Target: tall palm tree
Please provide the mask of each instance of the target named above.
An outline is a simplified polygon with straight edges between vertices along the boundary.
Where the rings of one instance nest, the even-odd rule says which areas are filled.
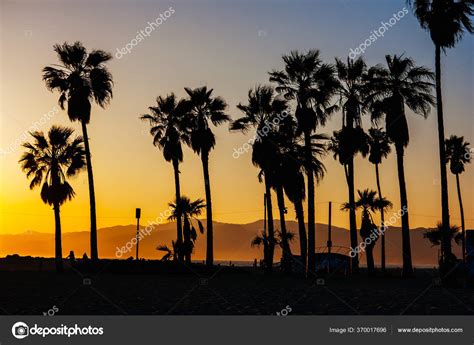
[[[60,94],[58,102],[62,110],[67,103],[67,113],[71,121],[77,121],[81,123],[84,141],[89,185],[91,228],[90,232],[91,254],[91,260],[98,260],[96,210],[95,193],[91,157],[87,127],[90,121],[91,109],[91,103],[94,101],[103,108],[109,103],[112,97],[112,89],[113,83],[112,76],[104,64],[113,58],[109,53],[99,50],[94,50],[88,53],[82,43],[76,42],[72,45],[65,42],[63,45],[58,44],[54,45],[54,50],[57,54],[61,65],[46,66],[43,70],[43,78],[49,91],[57,90]]]
[[[185,258],[185,262],[189,264],[191,263],[191,258],[195,242],[197,238],[197,233],[196,228],[193,223],[193,220],[197,222],[199,231],[202,235],[204,232],[204,228],[200,220],[196,218],[201,215],[205,205],[203,199],[198,199],[192,202],[187,196],[183,196],[174,202],[169,204],[172,210],[172,212],[168,219],[174,221],[181,217],[183,224],[183,231],[184,239],[182,247],[182,252]]]
[[[26,174],[27,178],[32,178],[30,185],[30,190],[41,185],[41,198],[44,203],[53,206],[55,221],[55,260],[57,272],[63,272],[62,259],[60,207],[64,202],[72,199],[75,194],[73,189],[66,179],[74,176],[84,169],[86,164],[83,138],[80,136],[72,139],[73,129],[64,127],[52,126],[46,137],[43,132],[35,132],[31,133],[33,140],[22,145],[26,150],[19,161],[21,168]]]
[[[342,111],[342,129],[339,136],[340,141],[346,154],[339,158],[343,158],[349,195],[349,204],[355,205],[355,189],[354,182],[355,178],[354,159],[355,155],[359,152],[366,154],[366,144],[365,135],[362,129],[362,116],[365,111],[365,105],[369,82],[367,78],[367,66],[361,56],[355,60],[348,58],[346,63],[336,57],[336,68],[338,80],[338,87],[337,91],[339,98],[339,105]],[[350,207],[349,212],[351,247],[354,249],[357,245],[357,228],[355,207]],[[352,256],[352,273],[358,273],[359,268],[358,255]],[[354,145],[353,140],[355,137],[363,140],[355,142],[364,144],[362,146]]]
[[[379,197],[383,198],[381,187],[379,170],[379,166],[382,162],[383,158],[387,158],[391,151],[390,143],[388,138],[385,132],[377,128],[370,128],[369,131],[369,143],[370,151],[368,159],[375,166],[376,174],[377,188]],[[385,236],[385,232],[384,231],[381,236],[381,266],[382,272],[385,272],[386,264]],[[381,226],[384,227],[385,220],[384,215],[384,209],[380,209],[381,217]]]
[[[369,150],[367,135],[361,127],[358,126],[354,128],[344,127],[338,131],[334,131],[330,142],[328,145],[328,150],[332,152],[334,159],[338,159],[339,163],[344,167],[344,172],[349,192],[349,200],[348,204],[353,206],[348,208],[350,218],[350,240],[352,251],[354,254],[351,258],[351,269],[352,273],[357,274],[359,271],[359,263],[357,251],[355,250],[358,244],[357,235],[357,225],[355,217],[356,208],[355,203],[355,196],[353,192],[354,182],[354,166],[353,162],[356,155],[360,153],[364,157],[368,154]]]
[[[294,204],[296,216],[298,224],[300,243],[300,250],[303,268],[306,272],[307,241],[307,237],[304,218],[303,201],[305,197],[305,184],[304,179],[305,167],[310,165],[318,184],[324,176],[325,171],[325,167],[320,158],[326,154],[326,142],[328,139],[325,135],[315,134],[311,135],[311,142],[312,160],[309,165],[305,163],[305,148],[304,139],[298,135],[298,131],[297,124],[292,117],[287,117],[278,128],[278,146],[277,155],[274,161],[278,169],[275,169],[277,177],[276,180],[282,185],[286,195],[290,201]]]
[[[386,209],[392,207],[391,202],[384,198],[377,198],[377,192],[372,190],[366,189],[363,191],[358,190],[358,199],[355,204],[355,209],[362,209],[362,216],[360,234],[362,240],[366,245],[365,249],[367,262],[368,274],[372,276],[375,274],[375,266],[373,256],[373,250],[379,235],[379,233],[372,217],[372,212],[381,211]],[[350,210],[353,206],[349,203],[345,203],[342,208],[344,210]]]
[[[334,69],[332,65],[323,63],[318,50],[311,50],[304,54],[294,50],[288,55],[282,56],[285,66],[284,70],[270,72],[270,81],[277,84],[276,91],[284,95],[287,100],[294,100],[296,104],[295,116],[297,120],[299,132],[303,134],[305,145],[305,152],[307,165],[305,169],[307,178],[308,198],[308,270],[314,273],[315,267],[315,189],[314,172],[309,164],[312,160],[311,143],[311,136],[318,126],[324,126],[328,118],[336,108],[329,103],[335,91],[337,83],[334,77]]]
[[[466,31],[472,34],[474,30],[473,24],[471,19],[474,14],[474,0],[406,0],[412,7],[415,15],[420,23],[421,27],[429,32],[435,47],[436,98],[438,127],[438,138],[441,176],[442,223],[447,232],[449,230],[450,222],[446,159],[445,137],[443,107],[442,95],[441,66],[441,50],[445,51],[448,48],[453,48],[459,42]],[[442,246],[445,253],[451,253],[451,241],[446,240]]]
[[[229,127],[231,131],[239,131],[246,133],[252,128],[256,129],[256,134],[252,152],[252,161],[255,166],[260,168],[263,172],[259,176],[263,176],[265,186],[268,223],[268,245],[265,260],[267,272],[271,272],[273,264],[275,231],[274,230],[272,204],[271,189],[275,183],[272,180],[274,165],[275,154],[278,147],[274,137],[275,127],[273,120],[278,118],[287,108],[286,101],[275,97],[275,92],[272,87],[259,85],[248,91],[248,105],[240,104],[236,107],[244,113],[244,116],[232,122]]]
[[[405,149],[409,143],[409,129],[405,109],[405,105],[414,112],[426,118],[434,101],[431,91],[433,86],[431,82],[434,78],[433,72],[422,66],[416,66],[414,61],[410,58],[394,55],[386,55],[387,67],[375,66],[369,70],[370,77],[375,86],[372,88],[369,103],[372,113],[372,120],[376,125],[385,115],[385,130],[390,141],[394,143],[396,151],[400,194],[401,209],[405,211],[402,215],[402,239],[403,261],[403,276],[407,277],[413,274],[410,239],[409,222],[409,212],[404,169],[404,157]]]
[[[227,105],[223,98],[212,96],[213,89],[209,89],[205,86],[196,89],[184,88],[190,98],[187,102],[189,109],[191,132],[191,146],[194,152],[200,155],[203,167],[203,171],[205,187],[206,201],[207,235],[206,258],[206,263],[209,267],[213,265],[213,234],[212,211],[211,190],[209,172],[209,153],[215,146],[216,142],[214,133],[212,132],[210,124],[218,126],[226,122],[230,121],[230,117],[224,112],[227,107]]]
[[[445,142],[446,148],[446,162],[450,164],[450,172],[456,176],[457,189],[460,211],[461,218],[462,240],[462,252],[463,262],[466,262],[465,230],[465,225],[463,204],[461,192],[460,180],[460,176],[465,170],[465,165],[471,162],[471,156],[469,151],[469,147],[470,143],[464,141],[464,137],[459,137],[452,135],[448,140],[447,138]]]
[[[190,140],[189,132],[187,127],[186,108],[186,102],[183,100],[178,101],[173,93],[164,97],[158,96],[156,106],[149,107],[150,113],[141,116],[141,120],[148,120],[151,127],[150,132],[153,137],[153,144],[161,149],[164,157],[167,162],[172,162],[174,171],[175,185],[175,200],[181,200],[180,190],[179,165],[183,160],[182,142],[189,144]],[[181,216],[176,217],[177,227],[177,237],[176,246],[178,249],[177,254],[180,260],[184,259],[179,250],[183,244]]]

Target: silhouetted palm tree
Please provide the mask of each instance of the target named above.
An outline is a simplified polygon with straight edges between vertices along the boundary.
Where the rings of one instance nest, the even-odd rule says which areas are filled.
[[[403,276],[407,277],[413,274],[410,240],[409,223],[409,212],[404,169],[404,152],[409,142],[409,130],[405,110],[405,105],[414,112],[426,118],[434,101],[431,93],[433,85],[431,82],[434,78],[434,74],[428,69],[422,66],[416,66],[414,61],[410,58],[394,55],[395,56],[386,55],[387,68],[379,66],[374,67],[369,70],[370,77],[375,86],[372,90],[371,97],[369,101],[372,113],[372,120],[377,124],[385,115],[385,127],[388,138],[395,144],[400,192],[400,201],[403,212],[402,219]]]
[[[206,86],[195,89],[184,88],[189,96],[188,104],[189,110],[191,130],[191,147],[193,151],[200,155],[203,167],[203,171],[206,197],[207,238],[206,255],[206,265],[213,266],[213,235],[212,212],[211,190],[209,174],[209,154],[216,144],[215,136],[211,129],[210,124],[218,126],[226,122],[230,121],[230,117],[224,113],[227,105],[223,98],[219,97],[212,97],[213,88],[208,90]]]
[[[373,249],[379,236],[375,223],[373,220],[371,212],[381,211],[386,209],[392,207],[391,202],[384,198],[377,198],[377,192],[367,189],[363,191],[358,190],[359,197],[355,204],[356,209],[362,209],[362,219],[361,223],[360,234],[362,241],[366,244],[365,249],[367,262],[368,274],[372,276],[375,274],[375,268],[373,256]],[[351,203],[345,203],[342,208],[344,210],[351,210]]]
[[[336,58],[336,68],[338,80],[338,88],[339,102],[342,112],[342,129],[339,136],[341,147],[345,153],[343,159],[348,187],[349,193],[349,204],[354,205],[355,201],[355,189],[354,182],[355,178],[354,165],[354,157],[359,152],[365,154],[367,150],[366,140],[361,125],[362,116],[365,111],[365,105],[367,93],[369,88],[367,76],[367,66],[361,56],[355,60],[347,58],[346,64],[341,60]],[[357,247],[357,229],[355,208],[353,206],[349,211],[350,228],[351,248]],[[357,274],[359,268],[358,255],[352,256],[352,272]],[[357,138],[363,141],[359,140],[353,143],[352,140]],[[355,145],[355,143],[363,145]]]
[[[426,238],[431,242],[433,246],[442,246],[444,242],[449,241],[450,243],[454,241],[458,244],[462,243],[462,233],[457,225],[450,225],[447,231],[442,223],[438,223],[437,228],[432,230],[426,231],[424,234],[424,238]],[[449,258],[444,258],[444,260],[451,260],[456,258],[451,252]]]
[[[190,140],[189,129],[187,128],[186,107],[186,103],[184,100],[178,101],[173,92],[164,98],[160,96],[157,99],[157,105],[149,108],[151,114],[146,114],[141,116],[141,120],[148,120],[151,127],[150,132],[153,137],[153,144],[158,147],[163,151],[163,155],[166,161],[172,162],[174,170],[175,186],[175,197],[177,201],[181,198],[180,191],[179,165],[183,160],[182,142],[189,144]],[[178,256],[180,260],[185,259],[180,255],[179,250],[183,244],[181,216],[176,218],[177,224],[177,238],[176,245],[178,249]]]
[[[287,117],[278,128],[278,145],[277,156],[274,160],[277,167],[277,181],[281,184],[288,198],[295,206],[295,211],[298,223],[300,242],[300,250],[303,268],[306,270],[307,243],[303,206],[303,201],[305,197],[305,191],[304,176],[306,164],[305,146],[304,139],[298,135],[298,130],[297,125],[292,117]],[[317,183],[324,178],[325,168],[320,158],[326,154],[326,142],[328,139],[325,135],[313,134],[311,137],[311,142],[312,160],[309,165],[310,165]]]
[[[65,127],[53,126],[49,131],[47,137],[41,132],[35,132],[31,133],[34,140],[22,145],[27,150],[22,156],[19,162],[23,171],[25,172],[28,178],[32,178],[30,185],[30,190],[41,185],[41,198],[44,203],[53,206],[55,221],[55,253],[56,271],[63,272],[62,259],[60,207],[64,202],[72,199],[75,194],[73,189],[66,178],[74,176],[84,169],[86,164],[85,159],[85,154],[82,136],[72,138],[73,130]]]
[[[357,235],[357,225],[355,217],[356,208],[355,205],[355,196],[352,192],[354,184],[354,166],[353,161],[355,156],[360,153],[364,157],[368,154],[369,150],[368,139],[367,135],[360,126],[353,128],[345,126],[340,130],[333,132],[333,136],[328,146],[328,150],[332,152],[334,159],[338,159],[339,162],[344,168],[345,177],[349,192],[349,200],[348,205],[354,205],[348,208],[350,216],[350,236],[351,246],[354,254],[351,258],[351,272],[357,274],[359,271],[359,262],[356,248],[358,244]]]
[[[450,222],[447,174],[446,167],[445,137],[441,77],[441,50],[445,51],[448,48],[453,48],[462,38],[465,31],[473,34],[474,28],[471,20],[474,13],[474,1],[470,0],[409,0],[407,1],[412,7],[415,15],[420,23],[421,27],[429,32],[435,47],[436,96],[438,128],[438,136],[440,163],[441,179],[442,219],[442,223],[447,231],[449,231]],[[451,241],[447,241],[443,245],[443,251],[447,253],[451,253]]]
[[[182,249],[183,254],[187,263],[191,263],[191,257],[195,242],[197,238],[197,232],[192,220],[197,222],[199,231],[203,234],[204,232],[204,228],[200,220],[196,218],[196,217],[201,215],[205,205],[203,200],[199,199],[192,201],[184,195],[180,199],[168,205],[172,208],[172,213],[168,220],[177,220],[180,216],[183,223],[183,234],[184,239]]]
[[[315,206],[314,173],[309,163],[312,159],[311,144],[311,136],[318,126],[324,126],[327,120],[336,107],[331,106],[330,102],[336,88],[337,83],[334,77],[334,69],[332,65],[324,64],[320,58],[319,50],[311,50],[304,54],[294,50],[288,55],[283,56],[285,70],[270,72],[270,81],[277,83],[276,91],[284,95],[287,100],[294,100],[296,104],[295,116],[297,120],[299,133],[303,133],[305,144],[305,151],[307,166],[305,170],[307,176],[308,200],[308,268],[312,273],[315,269]]]
[[[279,245],[282,249],[283,252],[287,245],[287,243],[291,242],[294,238],[294,233],[288,232],[285,234],[276,230],[274,239],[270,240],[267,235],[265,231],[263,231],[258,235],[257,235],[252,239],[251,244],[252,247],[256,246],[259,247],[262,245],[266,248],[270,246],[271,244],[275,245]],[[291,250],[289,254],[291,257]]]
[[[179,253],[178,255],[179,250],[176,242],[172,240],[172,245],[170,249],[167,245],[158,245],[156,249],[159,251],[162,251],[166,253],[160,260],[163,261],[168,261],[172,260],[173,261],[178,260]]]
[[[273,264],[274,248],[274,230],[272,206],[271,189],[273,185],[272,176],[272,169],[274,169],[274,161],[276,152],[278,145],[273,137],[277,127],[273,121],[282,117],[283,112],[287,109],[286,100],[275,98],[273,88],[269,86],[260,86],[260,85],[248,91],[248,105],[239,104],[237,107],[244,113],[244,116],[230,123],[230,131],[240,131],[244,133],[248,132],[251,128],[255,128],[256,132],[252,153],[252,160],[253,164],[261,169],[263,173],[258,176],[263,177],[265,185],[268,223],[268,245],[265,260],[267,272],[271,272]]]
[[[67,102],[67,113],[71,121],[77,121],[81,123],[84,140],[89,187],[91,227],[91,260],[98,260],[95,192],[87,125],[90,121],[91,109],[91,102],[94,101],[103,108],[111,101],[113,81],[112,76],[104,65],[113,57],[109,53],[99,50],[94,50],[88,54],[81,42],[76,42],[72,45],[67,43],[54,45],[54,49],[58,56],[61,65],[46,66],[43,70],[43,80],[50,91],[56,90],[60,92],[59,104],[62,110]]]
[[[461,217],[462,241],[462,252],[463,262],[467,261],[466,260],[465,231],[464,211],[461,192],[460,181],[460,177],[459,175],[465,171],[465,165],[471,162],[471,156],[469,148],[469,143],[464,141],[464,137],[458,137],[453,134],[450,138],[445,141],[446,149],[446,162],[450,164],[450,170],[456,177],[458,197]]]
[[[371,163],[375,165],[377,186],[378,194],[380,198],[383,198],[380,181],[379,166],[382,162],[383,158],[387,158],[391,151],[390,143],[388,138],[385,132],[379,129],[375,128],[371,128],[369,131],[369,143],[370,151],[368,159]],[[383,232],[381,236],[381,266],[382,272],[385,272],[386,264],[385,237],[385,232]],[[385,222],[384,213],[384,209],[380,210],[381,216],[381,225],[383,228]]]

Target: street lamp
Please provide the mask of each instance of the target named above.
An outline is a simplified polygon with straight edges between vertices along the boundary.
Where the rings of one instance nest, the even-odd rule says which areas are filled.
[[[141,209],[140,208],[136,208],[136,217],[137,221],[136,238],[136,260],[138,260],[139,244],[139,221],[141,213]]]

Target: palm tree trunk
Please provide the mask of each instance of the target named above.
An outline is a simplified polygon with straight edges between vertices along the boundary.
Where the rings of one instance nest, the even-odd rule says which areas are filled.
[[[386,265],[386,258],[385,241],[385,237],[384,216],[384,210],[383,208],[380,210],[381,214],[381,229],[384,230],[381,235],[381,267],[382,273],[385,273]],[[383,198],[381,190],[380,178],[379,169],[379,164],[375,164],[376,172],[376,177],[378,192],[379,198],[381,199]]]
[[[300,254],[303,266],[303,272],[306,272],[307,247],[307,237],[304,219],[304,213],[302,200],[299,200],[294,203],[295,207],[295,211],[298,222],[299,237],[300,243]]]
[[[201,154],[202,161],[205,186],[206,201],[207,235],[206,258],[206,266],[213,266],[213,231],[212,210],[211,191],[209,173],[208,165],[209,163],[209,152],[204,152],[204,150]]]
[[[185,218],[184,223],[184,245],[185,251],[184,252],[185,261],[187,264],[191,264],[191,258],[192,248],[191,244],[190,227],[189,221]]]
[[[402,212],[402,240],[403,268],[402,273],[403,277],[409,277],[413,275],[412,259],[411,255],[410,232],[409,227],[408,204],[406,188],[406,184],[404,170],[404,147],[400,144],[396,144],[397,165],[399,182],[400,192],[400,200]]]
[[[462,253],[463,263],[466,263],[466,254],[465,233],[465,225],[464,214],[462,198],[461,191],[459,174],[456,174],[457,189],[460,211],[461,219],[462,239]]]
[[[266,262],[266,268],[265,266],[266,273],[271,273],[273,269],[274,245],[275,247],[274,233],[273,214],[272,209],[271,186],[268,176],[268,174],[264,173],[265,184],[266,194],[268,225],[268,246]]]
[[[439,150],[440,158],[441,184],[442,214],[442,222],[444,231],[448,231],[450,226],[449,217],[450,217],[449,212],[448,187],[447,177],[446,156],[443,109],[441,81],[441,47],[436,44],[435,51],[436,89],[437,110]],[[451,243],[449,239],[444,239],[442,245],[443,257],[445,258],[450,256],[451,252]]]
[[[173,159],[174,176],[175,180],[175,186],[176,202],[178,203],[181,197],[180,194],[180,188],[179,167],[179,162],[177,159]],[[182,248],[183,240],[183,236],[181,218],[181,214],[179,214],[179,210],[178,208],[177,221],[177,242],[178,248]],[[178,259],[183,262],[183,257],[182,253],[178,252]]]
[[[370,276],[374,276],[375,274],[375,267],[373,253],[374,245],[370,244],[372,245],[367,246],[366,249],[366,255],[368,274]]]
[[[89,142],[86,123],[83,121],[81,122],[84,142],[87,167],[88,181],[89,188],[90,206],[91,229],[90,230],[91,254],[91,259],[94,261],[98,260],[97,232],[96,215],[96,211],[95,194],[93,174]]]
[[[307,131],[304,133],[305,149],[306,171],[307,176],[308,194],[308,266],[307,271],[311,273],[315,271],[315,205],[315,199],[314,176],[313,171],[310,162],[312,161],[311,138],[311,133]]]
[[[59,274],[63,272],[62,251],[61,229],[60,212],[60,208],[59,203],[54,203],[55,226],[55,260],[56,270]]]
[[[288,242],[287,231],[286,227],[285,214],[286,208],[285,208],[283,187],[281,185],[276,188],[277,195],[277,199],[279,210],[280,219],[280,223],[282,238],[282,268],[284,272],[291,272],[291,254],[290,247]]]
[[[347,176],[349,192],[349,200],[350,208],[349,212],[350,228],[350,237],[351,247],[355,254],[352,258],[352,263],[351,265],[353,274],[359,274],[359,260],[358,255],[356,251],[357,245],[358,247],[357,232],[356,214],[355,203],[354,178],[354,160],[352,156],[348,163],[348,172]]]

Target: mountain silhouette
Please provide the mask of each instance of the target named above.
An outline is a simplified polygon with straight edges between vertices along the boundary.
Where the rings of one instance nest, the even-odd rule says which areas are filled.
[[[259,220],[248,224],[234,224],[214,222],[215,250],[215,259],[222,261],[251,261],[262,258],[262,249],[250,247],[250,242],[263,227],[263,221]],[[22,256],[54,257],[54,234],[30,231],[19,234],[0,234],[0,256],[5,256],[11,254],[18,254]],[[98,230],[99,249],[102,258],[117,258],[117,252],[122,260],[135,255],[135,246],[132,246],[129,252],[124,251],[121,256],[117,249],[124,247],[136,236],[136,225],[119,225],[111,227],[102,228]],[[170,245],[171,241],[175,239],[176,231],[175,223],[155,225],[149,236],[142,230],[144,236],[139,245],[139,254],[141,258],[152,259],[159,259],[165,254],[155,249],[160,244]],[[411,231],[413,258],[416,266],[437,266],[438,248],[433,246],[423,237],[423,233],[430,229],[424,228],[416,228]],[[79,231],[63,233],[63,255],[66,256],[72,249],[79,258],[85,251],[89,256],[89,247],[90,235],[88,231]],[[387,253],[387,264],[401,266],[401,229],[397,227],[388,228],[386,233]],[[333,246],[349,247],[349,230],[333,226],[332,231]],[[316,247],[326,247],[327,235],[327,225],[318,223],[316,227]],[[205,237],[198,237],[194,251],[193,260],[205,260]],[[288,230],[295,233],[295,238],[291,244],[291,249],[294,254],[299,254],[298,243],[298,224],[294,221],[287,221]],[[374,250],[376,266],[380,265],[380,243],[378,240]],[[460,251],[459,246],[454,246],[455,253],[460,258]],[[279,261],[282,253],[277,249],[276,257]],[[275,225],[279,224],[276,219]]]

